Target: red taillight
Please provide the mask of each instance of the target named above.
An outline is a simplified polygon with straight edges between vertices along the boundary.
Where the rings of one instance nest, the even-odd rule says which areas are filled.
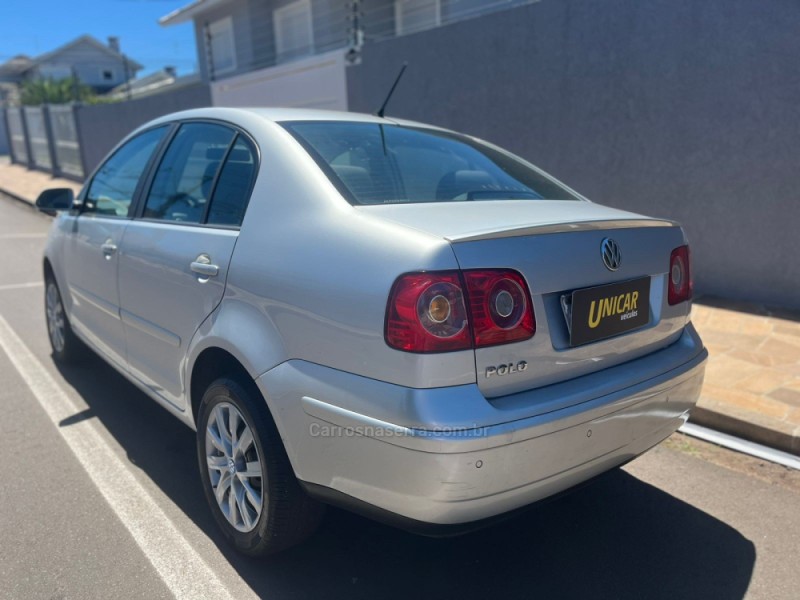
[[[535,323],[528,289],[525,281],[518,272],[506,270],[477,270],[464,272],[468,295],[475,348],[508,343],[528,339],[534,335]]]
[[[402,275],[395,283],[389,296],[385,333],[386,343],[395,348],[410,352],[441,352],[469,349],[472,345],[460,277],[458,271],[443,272],[418,273]]]
[[[404,351],[423,353],[452,351],[507,343],[531,338],[536,330],[530,297],[526,283],[518,272],[507,270],[477,270],[464,272],[450,271],[406,274],[400,277],[392,287],[387,308],[385,339],[390,346]]]
[[[670,267],[668,275],[668,304],[673,305],[692,299],[693,285],[691,275],[689,246],[685,245],[677,248],[672,251],[670,259]]]

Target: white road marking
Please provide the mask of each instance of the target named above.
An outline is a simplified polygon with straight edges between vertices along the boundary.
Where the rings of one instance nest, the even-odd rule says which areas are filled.
[[[195,551],[145,489],[137,480],[100,434],[102,426],[93,420],[85,420],[61,428],[58,423],[80,411],[71,398],[67,395],[0,314],[0,345],[89,476],[176,598],[232,598],[232,596],[201,556]]]
[[[46,238],[49,233],[12,233],[10,234],[0,234],[0,240],[28,239],[41,238]]]
[[[21,289],[37,287],[43,286],[43,281],[37,282],[28,282],[24,283],[10,284],[0,285],[0,291]]]

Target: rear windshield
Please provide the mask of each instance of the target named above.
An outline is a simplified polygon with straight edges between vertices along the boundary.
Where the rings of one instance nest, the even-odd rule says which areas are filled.
[[[577,200],[574,195],[511,154],[462,135],[429,129],[358,122],[314,122],[287,122],[282,124],[308,151],[349,202],[360,205],[465,201],[517,200]]]

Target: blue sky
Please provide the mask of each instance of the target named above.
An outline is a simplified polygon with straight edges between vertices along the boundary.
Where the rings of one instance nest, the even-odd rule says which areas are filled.
[[[24,54],[35,56],[51,50],[83,34],[90,34],[105,44],[108,36],[119,36],[123,53],[145,66],[140,76],[169,65],[176,66],[180,75],[196,70],[197,59],[191,23],[162,27],[157,22],[159,18],[192,1],[188,0],[0,0],[0,63],[15,55]]]

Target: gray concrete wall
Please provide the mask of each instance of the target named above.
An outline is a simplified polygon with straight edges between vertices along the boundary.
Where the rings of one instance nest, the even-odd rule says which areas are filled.
[[[87,177],[104,157],[120,140],[134,129],[150,120],[175,111],[211,106],[211,98],[210,87],[205,84],[196,84],[176,90],[129,101],[110,104],[79,106],[76,111],[76,121],[85,170]]]
[[[392,40],[365,44],[362,65],[348,68],[349,109],[371,112],[380,104],[403,59],[411,63],[387,113],[459,129],[497,143],[536,163],[597,202],[642,213],[676,219],[685,225],[692,247],[697,292],[800,308],[800,34],[800,4],[793,0],[548,0]]]

